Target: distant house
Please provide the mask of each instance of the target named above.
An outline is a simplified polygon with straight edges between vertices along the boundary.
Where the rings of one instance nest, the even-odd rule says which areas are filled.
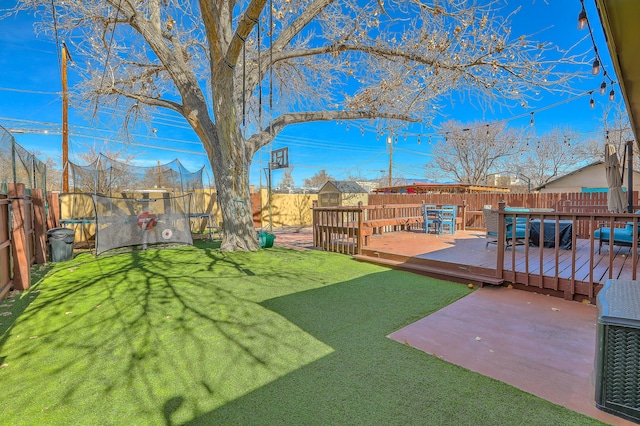
[[[597,161],[555,179],[534,189],[537,191],[549,193],[566,192],[607,192],[608,186],[606,178],[605,166],[603,161]],[[634,171],[633,182],[634,190],[640,190],[640,173]],[[622,189],[626,190],[627,184],[627,178],[625,175]]]
[[[329,181],[318,191],[318,207],[324,207],[347,206],[355,206],[361,201],[364,205],[368,204],[368,194],[366,190],[362,188],[359,184],[353,181]]]

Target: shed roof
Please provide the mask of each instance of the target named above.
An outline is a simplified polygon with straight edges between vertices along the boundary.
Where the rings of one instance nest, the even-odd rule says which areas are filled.
[[[353,181],[328,181],[328,183],[332,185],[342,193],[367,193],[367,191],[360,186],[357,182]],[[320,190],[324,189],[324,187]]]

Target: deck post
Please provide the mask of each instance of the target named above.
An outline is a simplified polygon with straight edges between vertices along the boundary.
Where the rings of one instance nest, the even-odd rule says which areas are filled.
[[[312,203],[312,227],[313,245],[314,247],[318,247],[318,224],[316,206],[317,208],[317,200],[313,200]]]
[[[506,239],[505,230],[505,219],[504,214],[499,214],[498,219],[498,225],[497,248],[497,258],[496,273],[498,278],[503,278],[504,264],[504,256]],[[506,205],[506,200],[501,200],[498,204],[498,210],[502,213],[504,213]]]
[[[357,247],[356,251],[358,255],[362,255],[363,237],[363,206],[362,201],[359,201],[358,204],[358,225]]]
[[[462,231],[465,231],[466,229],[466,223],[467,219],[466,216],[467,204],[466,199],[463,199],[462,202]]]

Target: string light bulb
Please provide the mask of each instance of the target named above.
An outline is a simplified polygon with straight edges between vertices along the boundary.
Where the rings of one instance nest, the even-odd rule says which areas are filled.
[[[592,66],[592,74],[595,75],[599,74],[600,70],[600,63],[598,59],[596,58],[593,63]]]
[[[578,30],[582,30],[586,28],[587,24],[587,16],[586,12],[584,8],[584,4],[583,3],[581,12],[579,13],[578,20],[578,27],[577,25]]]
[[[605,81],[603,81],[600,86],[600,94],[603,95],[605,94],[607,85]]]
[[[610,101],[614,101],[615,99],[615,93],[613,89],[611,89],[611,91],[609,93],[609,99]]]
[[[533,126],[535,121],[534,116],[534,112],[531,112],[530,125],[531,126]]]
[[[591,109],[595,108],[595,102],[591,94],[590,103],[590,108],[593,108]]]

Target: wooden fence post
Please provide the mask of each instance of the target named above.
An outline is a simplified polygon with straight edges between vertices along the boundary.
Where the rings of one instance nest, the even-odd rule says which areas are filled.
[[[20,183],[8,183],[8,190],[11,209],[13,217],[12,241],[13,269],[14,274],[13,285],[16,290],[25,290],[29,288],[30,284],[30,263],[31,255],[29,252],[29,245],[27,240],[26,229],[28,225],[24,222],[27,216],[25,211],[26,205],[24,195],[25,185]]]
[[[46,233],[47,229],[46,224],[46,214],[44,206],[44,194],[42,188],[34,188],[32,191],[32,202],[34,218],[35,248],[35,264],[41,264],[46,263]]]
[[[9,201],[5,195],[0,194],[0,300],[2,300],[8,293],[13,283],[11,276],[11,243],[9,233]]]
[[[51,229],[59,227],[60,211],[60,200],[59,193],[49,192],[47,198],[48,204],[47,227],[49,229]]]

